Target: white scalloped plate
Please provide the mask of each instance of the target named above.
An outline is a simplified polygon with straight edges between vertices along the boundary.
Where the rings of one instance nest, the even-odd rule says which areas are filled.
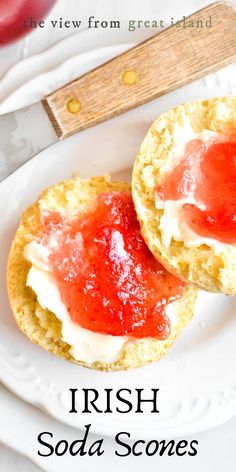
[[[139,369],[127,372],[109,373],[93,372],[57,358],[34,345],[18,330],[8,305],[5,282],[1,283],[0,291],[1,312],[0,319],[0,379],[19,396],[66,423],[79,427],[92,422],[93,432],[112,435],[125,428],[133,437],[158,438],[181,436],[203,431],[223,422],[236,414],[236,373],[235,369],[236,349],[235,337],[236,327],[236,298],[200,293],[194,318],[175,345],[161,362]],[[55,145],[32,160],[0,185],[0,217],[1,225],[0,248],[1,281],[5,280],[7,254],[22,211],[28,205],[34,201],[42,189],[79,171],[82,177],[108,172],[117,178],[123,178],[129,175],[137,149],[152,120],[161,112],[185,100],[226,94],[235,92],[235,67],[231,66],[215,74],[184,87],[140,108],[77,135]],[[111,414],[68,414],[69,406],[68,388],[96,388],[101,394],[101,406],[103,402],[102,393],[104,388],[113,388],[114,392],[121,388],[159,388],[160,413],[156,415],[146,412],[142,415],[131,413],[127,415]],[[118,43],[117,45],[91,51],[69,59],[57,68],[32,77],[1,104],[0,113],[37,100],[44,94],[129,47]],[[37,67],[40,56],[27,60],[27,68]],[[50,65],[44,52],[44,64]],[[67,40],[60,43],[64,49]]]
[[[105,454],[100,457],[94,456],[71,456],[68,452],[63,456],[53,455],[47,458],[37,455],[37,435],[43,431],[51,431],[54,435],[53,446],[58,440],[65,439],[71,444],[74,440],[79,439],[83,436],[83,432],[75,429],[56,420],[21,400],[0,385],[0,442],[24,455],[40,467],[40,471],[51,472],[64,472],[68,470],[71,472],[99,470],[105,471],[120,472],[122,464],[125,460],[125,470],[138,472],[142,472],[148,461],[149,472],[156,472],[159,459],[162,472],[185,472],[190,470],[194,472],[205,471],[206,464],[210,472],[220,472],[224,471],[234,472],[233,465],[235,461],[235,437],[236,419],[230,421],[208,434],[207,432],[188,437],[189,444],[193,439],[199,441],[199,454],[194,457],[185,455],[184,460],[175,455],[170,458],[168,455],[148,457],[144,454],[138,458],[132,454],[124,459],[115,456],[114,450],[125,451],[116,445],[113,438],[105,438],[104,445]],[[8,466],[7,470],[24,471],[21,463],[13,469],[13,459],[12,468]],[[90,444],[102,436],[90,435]],[[6,472],[4,467],[5,461],[1,469],[2,460],[0,455],[0,464],[1,472]],[[212,447],[214,441],[214,454],[208,454]],[[139,445],[139,451],[146,449]],[[29,465],[25,470],[32,471]],[[24,425],[24,433],[22,436],[22,425]],[[40,450],[47,452],[41,445]]]

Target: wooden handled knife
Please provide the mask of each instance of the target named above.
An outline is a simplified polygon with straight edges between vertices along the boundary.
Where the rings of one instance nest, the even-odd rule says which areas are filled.
[[[0,116],[0,182],[20,166],[36,154],[55,142],[103,121],[116,116],[216,70],[236,60],[236,10],[228,3],[216,2],[196,12],[185,20],[164,30],[151,38],[64,86],[44,98],[41,102],[8,114]]]

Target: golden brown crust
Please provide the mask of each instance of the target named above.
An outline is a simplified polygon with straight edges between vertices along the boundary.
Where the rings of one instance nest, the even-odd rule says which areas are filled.
[[[10,303],[16,320],[20,328],[31,340],[45,349],[59,356],[83,366],[104,371],[127,369],[141,366],[159,359],[164,355],[183,328],[192,317],[194,304],[196,297],[196,290],[192,287],[187,287],[183,298],[177,302],[178,306],[178,323],[167,341],[159,341],[149,338],[131,341],[126,344],[122,357],[115,363],[96,362],[91,365],[75,360],[70,353],[70,346],[61,340],[61,323],[52,312],[44,309],[38,304],[36,294],[25,284],[30,265],[23,257],[23,250],[25,245],[36,238],[40,230],[40,208],[58,210],[71,215],[74,211],[78,212],[78,208],[81,213],[87,211],[89,203],[101,192],[115,190],[130,190],[129,184],[122,182],[110,182],[108,178],[99,177],[86,180],[74,179],[68,180],[46,190],[35,204],[26,210],[22,217],[20,225],[13,241],[9,256],[7,275],[8,290]]]
[[[157,210],[155,206],[154,193],[154,188],[165,175],[167,164],[171,167],[173,162],[174,135],[178,129],[188,122],[193,130],[197,134],[206,129],[222,134],[236,129],[236,97],[222,97],[208,100],[189,102],[172,109],[168,112],[158,117],[149,130],[142,144],[135,161],[132,179],[132,192],[136,210],[141,226],[141,232],[149,248],[155,257],[160,260],[167,269],[181,278],[211,292],[221,292],[227,294],[236,294],[236,246],[222,245],[222,249],[218,251],[206,244],[188,247],[183,242],[172,240],[168,248],[163,244],[161,232],[159,226],[163,210]]]

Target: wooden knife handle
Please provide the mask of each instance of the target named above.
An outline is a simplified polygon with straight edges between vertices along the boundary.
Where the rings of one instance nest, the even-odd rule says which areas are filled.
[[[236,12],[230,4],[221,2],[216,2],[197,12],[178,23],[91,71],[47,96],[42,102],[59,137],[64,138],[88,127],[118,115],[196,79],[236,60]],[[195,21],[199,22],[197,27]]]

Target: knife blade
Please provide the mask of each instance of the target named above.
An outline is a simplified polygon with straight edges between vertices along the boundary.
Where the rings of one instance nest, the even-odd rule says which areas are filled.
[[[11,113],[0,116],[0,182],[36,154],[57,141],[58,139],[57,135],[47,115],[41,102],[37,103]]]
[[[136,107],[220,68],[236,60],[236,10],[228,3],[216,2],[196,12],[178,23],[178,27],[174,25],[166,29],[68,84],[45,97],[40,103],[25,108],[5,115],[0,116],[0,182],[36,154],[57,141]],[[200,27],[186,26],[187,25],[200,25]]]

